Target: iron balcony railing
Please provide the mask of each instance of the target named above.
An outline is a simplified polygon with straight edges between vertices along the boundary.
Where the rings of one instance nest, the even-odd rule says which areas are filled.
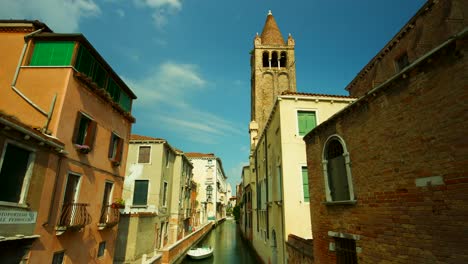
[[[102,209],[100,218],[98,226],[99,226],[99,229],[109,228],[114,226],[118,224],[119,220],[120,213],[118,208],[114,205],[107,205],[102,208]]]
[[[57,226],[57,231],[61,231],[61,233],[57,232],[57,235],[59,235],[68,229],[78,230],[91,223],[91,215],[87,212],[86,208],[90,204],[82,203],[70,203],[68,204],[64,204],[62,210],[58,225]]]

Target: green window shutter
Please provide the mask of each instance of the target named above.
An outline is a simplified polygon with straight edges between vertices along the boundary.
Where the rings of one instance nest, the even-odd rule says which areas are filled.
[[[70,65],[75,43],[70,41],[58,42],[52,42],[40,41],[35,43],[34,49],[30,64],[32,66],[68,66]]]
[[[119,103],[122,108],[126,111],[129,112],[131,111],[131,104],[132,100],[131,99],[126,93],[122,92],[120,97],[120,101]]]
[[[299,111],[298,114],[298,119],[299,135],[302,136],[306,135],[309,132],[314,128],[316,127],[316,116],[315,112],[310,111],[312,112]]]
[[[92,74],[95,62],[94,58],[92,56],[88,50],[82,46],[80,46],[78,52],[76,60],[75,65],[76,70],[84,74],[89,77],[92,77]]]
[[[302,167],[302,174],[303,186],[304,202],[309,202],[309,191],[308,174],[307,167]]]
[[[148,184],[148,180],[135,180],[134,192],[133,201],[133,205],[145,205],[147,204]]]

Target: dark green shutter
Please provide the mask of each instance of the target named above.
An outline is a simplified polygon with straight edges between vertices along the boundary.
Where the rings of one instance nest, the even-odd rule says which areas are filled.
[[[133,200],[133,205],[146,205],[147,203],[148,184],[148,180],[136,180],[135,183],[134,193]]]
[[[309,202],[309,191],[308,174],[307,167],[302,167],[302,172],[303,188],[304,198],[304,202]]]
[[[56,42],[43,41],[35,42],[34,49],[30,64],[32,66],[68,66],[70,65],[75,43],[70,41]]]

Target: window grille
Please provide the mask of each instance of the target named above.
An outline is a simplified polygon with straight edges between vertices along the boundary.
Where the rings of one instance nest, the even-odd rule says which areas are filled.
[[[357,264],[356,244],[355,240],[351,239],[339,238],[335,237],[335,244],[336,256],[337,264]]]

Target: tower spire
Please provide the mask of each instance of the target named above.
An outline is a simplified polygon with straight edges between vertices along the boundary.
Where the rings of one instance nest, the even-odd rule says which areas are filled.
[[[264,45],[283,45],[286,43],[285,42],[274,18],[272,14],[271,10],[269,10],[265,24],[261,35],[262,43]]]

